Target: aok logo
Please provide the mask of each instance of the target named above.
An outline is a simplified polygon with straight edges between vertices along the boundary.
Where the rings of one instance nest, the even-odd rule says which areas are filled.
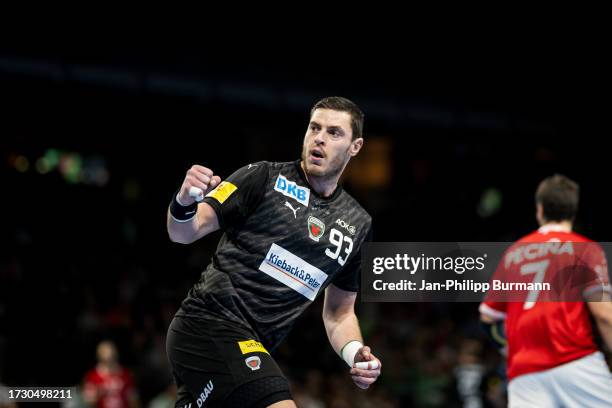
[[[287,179],[281,174],[279,174],[274,187],[274,190],[279,192],[288,197],[292,198],[307,207],[309,202],[310,189],[299,186],[294,182]]]
[[[337,219],[336,222],[336,224],[340,226],[342,228],[346,229],[351,235],[355,235],[356,229],[356,227],[352,225],[349,225],[348,223],[341,219]]]

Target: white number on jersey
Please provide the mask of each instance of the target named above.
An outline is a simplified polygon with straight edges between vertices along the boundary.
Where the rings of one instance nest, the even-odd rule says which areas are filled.
[[[548,265],[549,267],[550,261],[548,260],[541,260],[543,261],[528,263],[521,266],[520,271],[521,275],[535,274],[533,281],[533,283],[542,283],[544,279],[546,272]],[[531,290],[528,294],[525,302],[523,308],[525,310],[531,309],[535,304],[539,295],[540,290]]]
[[[332,228],[330,232],[329,241],[336,247],[334,252],[328,248],[325,251],[326,255],[333,259],[337,259],[338,263],[343,267],[353,248],[353,243],[352,239],[348,236],[344,236],[338,229]],[[344,242],[348,242],[348,245],[345,250],[346,255],[345,257],[339,256]]]

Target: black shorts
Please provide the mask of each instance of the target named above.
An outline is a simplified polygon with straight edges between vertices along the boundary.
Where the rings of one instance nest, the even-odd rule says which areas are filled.
[[[292,399],[288,382],[274,360],[260,343],[256,341],[257,337],[249,330],[215,321],[205,321],[189,319],[184,317],[175,317],[169,326],[166,345],[169,360],[178,389],[176,407],[196,408],[227,407],[253,408],[265,407],[279,401]]]

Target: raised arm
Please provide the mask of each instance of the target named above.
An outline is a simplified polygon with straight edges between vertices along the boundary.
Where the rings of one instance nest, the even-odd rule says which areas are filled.
[[[203,202],[197,203],[196,198],[190,195],[190,190],[194,187],[199,188],[204,196],[221,182],[220,177],[213,174],[212,170],[200,165],[194,165],[188,171],[179,191],[173,199],[168,210],[167,219],[167,228],[170,239],[174,242],[185,244],[191,243],[219,229],[219,221],[216,213],[212,207],[207,203]]]

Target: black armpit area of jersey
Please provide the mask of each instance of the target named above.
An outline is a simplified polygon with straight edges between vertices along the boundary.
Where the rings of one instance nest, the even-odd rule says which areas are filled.
[[[355,292],[359,291],[360,286],[361,260],[361,244],[359,249],[343,268],[342,270],[335,278],[332,282],[335,286],[343,290],[348,291]],[[363,242],[371,242],[373,238],[372,226],[371,225]]]
[[[269,174],[267,162],[258,162],[241,168],[222,181],[230,182],[236,186],[236,190],[222,203],[211,197],[205,197],[203,201],[209,204],[215,211],[217,215],[220,227],[224,229],[230,228],[244,221],[260,203],[265,193],[265,187],[268,181]]]

